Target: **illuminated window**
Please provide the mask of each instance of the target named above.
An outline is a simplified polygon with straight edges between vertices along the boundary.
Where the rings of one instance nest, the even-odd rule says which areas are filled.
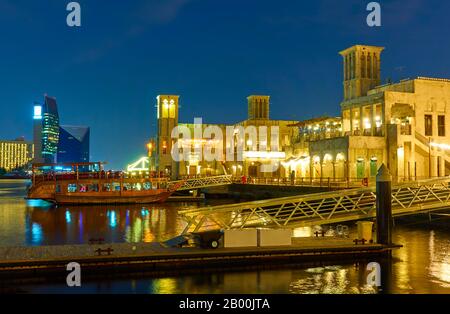
[[[67,189],[69,193],[73,193],[77,191],[77,185],[75,184],[69,184]]]
[[[171,101],[170,99],[169,108],[169,118],[175,118],[175,103],[173,99]]]
[[[162,150],[162,154],[165,154],[163,155],[167,154],[167,141],[163,141]]]
[[[163,101],[161,111],[162,109],[162,118],[168,118],[169,114],[169,104],[167,99],[164,99]]]
[[[170,101],[168,99],[164,99],[162,102],[161,111],[161,117],[164,118],[175,118],[175,102],[172,98]]]

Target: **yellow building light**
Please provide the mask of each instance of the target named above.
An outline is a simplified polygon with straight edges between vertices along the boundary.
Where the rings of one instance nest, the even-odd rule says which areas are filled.
[[[337,162],[341,161],[345,161],[345,155],[342,153],[338,153],[336,156],[336,160]]]
[[[323,159],[324,162],[331,162],[332,160],[332,156],[330,154],[326,154]]]
[[[402,146],[398,147],[397,152],[397,157],[400,158],[404,158],[404,148],[405,147]]]
[[[381,121],[381,117],[380,116],[376,116],[375,119],[376,126],[377,128],[381,127],[382,123]]]
[[[285,152],[277,152],[251,151],[243,152],[244,158],[251,158],[270,159],[285,159],[286,155]]]
[[[432,142],[429,144],[433,147],[436,147],[440,149],[446,150],[450,150],[450,145],[442,143],[438,143]]]

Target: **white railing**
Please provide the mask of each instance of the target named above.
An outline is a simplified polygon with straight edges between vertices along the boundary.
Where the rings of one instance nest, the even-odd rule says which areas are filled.
[[[205,177],[186,179],[187,180],[170,181],[168,184],[169,188],[174,185],[179,183],[183,183],[181,187],[176,190],[180,191],[185,190],[190,190],[202,188],[232,184],[232,175],[222,175],[220,176],[215,176]]]
[[[354,189],[298,196],[287,197],[233,204],[178,211],[187,223],[184,232],[197,231],[213,229],[227,229],[266,226],[276,228],[326,224],[376,217],[376,198],[375,187],[370,188]],[[399,185],[392,188],[393,216],[405,215],[423,211],[428,211],[450,207],[450,178],[429,180]]]

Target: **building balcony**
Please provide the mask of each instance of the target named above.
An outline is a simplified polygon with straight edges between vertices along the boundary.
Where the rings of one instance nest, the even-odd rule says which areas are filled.
[[[294,138],[292,141],[293,144],[304,143],[312,142],[327,139],[339,137],[343,136],[342,132],[338,131],[331,131],[329,132],[312,133],[308,134],[308,133],[301,134]]]

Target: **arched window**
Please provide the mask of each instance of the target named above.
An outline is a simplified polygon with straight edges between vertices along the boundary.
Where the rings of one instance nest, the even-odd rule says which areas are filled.
[[[360,59],[361,63],[361,67],[360,71],[361,73],[361,77],[364,78],[366,73],[366,62],[365,55],[363,52]]]
[[[349,79],[349,59],[348,54],[346,57],[345,55],[344,66],[344,79],[345,81]]]
[[[353,52],[351,55],[351,78],[354,79],[355,77],[355,55]]]
[[[259,117],[257,118],[262,118],[263,116],[263,102],[264,101],[260,100],[259,105]]]
[[[373,75],[375,79],[378,79],[379,78],[378,69],[378,59],[376,55],[374,55],[373,58]]]

